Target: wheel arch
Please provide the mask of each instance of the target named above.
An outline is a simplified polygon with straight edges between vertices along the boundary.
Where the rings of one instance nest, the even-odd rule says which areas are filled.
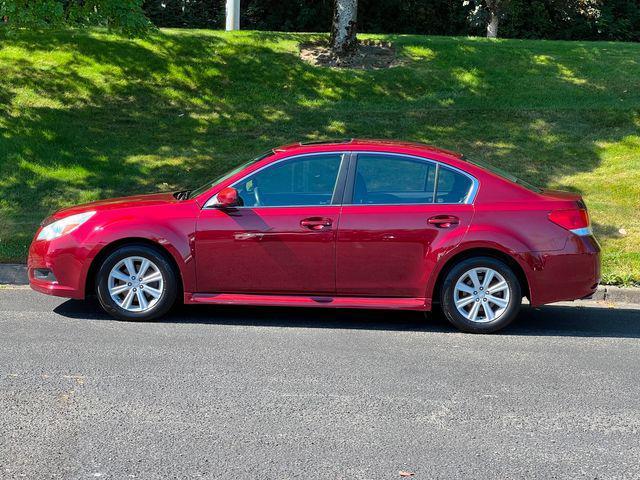
[[[91,261],[85,280],[85,296],[95,293],[95,286],[96,275],[102,263],[108,256],[119,248],[124,246],[135,245],[143,245],[152,248],[165,257],[172,267],[178,280],[178,286],[179,292],[177,298],[181,298],[182,293],[184,290],[184,281],[182,272],[173,254],[164,246],[157,242],[141,237],[126,237],[111,242],[104,246]]]
[[[531,299],[529,280],[524,269],[518,260],[512,255],[501,250],[488,247],[473,247],[458,252],[452,255],[446,261],[438,272],[437,276],[430,293],[427,297],[431,299],[432,304],[439,302],[440,295],[442,284],[449,271],[458,263],[466,259],[481,256],[490,257],[502,261],[510,267],[514,272],[519,282],[523,296]]]

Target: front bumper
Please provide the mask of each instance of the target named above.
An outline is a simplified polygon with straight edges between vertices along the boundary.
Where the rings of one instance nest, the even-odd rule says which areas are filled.
[[[30,286],[34,290],[46,294],[68,298],[81,299],[85,298],[85,283],[88,266],[88,251],[77,242],[74,236],[70,234],[51,241],[39,240],[34,240],[30,246],[27,266]],[[51,270],[51,276],[44,278],[37,270],[46,269]]]

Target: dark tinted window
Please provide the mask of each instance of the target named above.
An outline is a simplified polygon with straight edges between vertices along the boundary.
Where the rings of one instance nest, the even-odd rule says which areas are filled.
[[[330,205],[337,178],[341,160],[341,154],[327,154],[282,161],[253,174],[234,185],[238,190],[245,206],[283,206],[306,205]]]
[[[358,155],[353,197],[353,204],[415,204],[432,203],[433,199],[436,165],[432,162],[389,155],[375,155],[362,154]]]
[[[438,181],[436,199],[436,203],[464,203],[472,185],[472,180],[467,176],[446,167],[440,166],[438,174]]]

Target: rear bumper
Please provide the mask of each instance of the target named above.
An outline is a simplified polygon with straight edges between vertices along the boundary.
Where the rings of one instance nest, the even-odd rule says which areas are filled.
[[[558,251],[538,253],[535,266],[528,276],[531,290],[531,304],[535,306],[549,303],[587,298],[595,294],[601,277],[600,268],[600,247],[594,236],[573,236],[567,243],[565,249]]]

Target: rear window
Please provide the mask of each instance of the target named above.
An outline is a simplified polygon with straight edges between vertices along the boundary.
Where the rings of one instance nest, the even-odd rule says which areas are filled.
[[[537,193],[541,193],[542,189],[502,169],[485,162],[476,160],[465,160],[474,165],[478,166],[491,172],[507,180],[522,186],[527,189]]]

